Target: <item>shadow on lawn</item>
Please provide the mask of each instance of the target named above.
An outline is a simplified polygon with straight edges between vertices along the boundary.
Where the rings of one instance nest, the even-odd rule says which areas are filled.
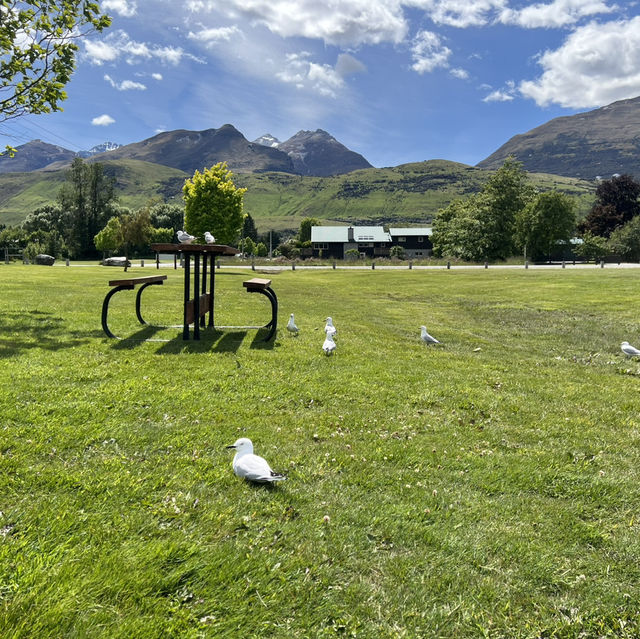
[[[236,353],[246,337],[249,331],[245,330],[231,330],[223,331],[212,329],[200,329],[200,340],[193,340],[191,331],[190,340],[182,340],[182,332],[170,339],[159,339],[154,336],[166,327],[145,326],[130,337],[119,339],[111,346],[115,350],[130,350],[138,347],[145,342],[152,343],[162,343],[155,354],[159,354],[204,353],[210,352],[227,353]],[[273,350],[275,339],[265,343],[266,330],[259,329],[249,348]]]
[[[63,318],[55,316],[51,313],[37,310],[30,311],[4,313],[0,315],[0,358],[6,358],[15,356],[28,349],[41,348],[56,351],[63,349],[76,347],[88,341],[86,333],[82,333],[82,338],[78,337],[79,334],[69,331]]]

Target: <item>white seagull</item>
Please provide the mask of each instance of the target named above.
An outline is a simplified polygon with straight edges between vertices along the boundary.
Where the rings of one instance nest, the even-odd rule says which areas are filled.
[[[426,343],[427,345],[431,343],[437,344],[441,343],[440,342],[428,333],[425,326],[421,326],[421,337],[422,341]]]
[[[177,233],[177,237],[180,243],[187,244],[188,244],[192,243],[195,238],[195,237],[189,234],[182,230],[178,230]]]
[[[205,242],[208,244],[214,244],[215,242],[215,238],[209,231],[205,231],[204,236]]]
[[[623,341],[621,345],[621,349],[623,353],[630,357],[636,356],[640,356],[640,350],[631,345],[627,341]]]
[[[332,333],[327,333],[326,338],[324,341],[322,348],[326,355],[331,355],[336,348],[336,345],[334,341]]]
[[[295,325],[294,314],[292,313],[291,312],[290,317],[288,323],[286,327],[288,331],[295,335],[297,335],[299,331],[299,330],[296,324]]]
[[[325,333],[334,337],[337,335],[337,330],[333,323],[332,317],[326,317]]]
[[[243,478],[249,481],[261,483],[269,483],[287,479],[284,475],[274,472],[265,459],[257,455],[253,454],[253,445],[250,439],[246,438],[240,438],[232,445],[225,447],[229,449],[235,449],[236,451],[232,464],[234,473],[239,477]]]

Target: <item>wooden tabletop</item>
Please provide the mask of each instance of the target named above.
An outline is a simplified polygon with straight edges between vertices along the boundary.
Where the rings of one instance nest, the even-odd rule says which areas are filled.
[[[158,253],[204,253],[218,255],[235,255],[240,252],[238,249],[227,245],[215,244],[185,244],[163,243],[155,243],[151,245],[152,250]]]

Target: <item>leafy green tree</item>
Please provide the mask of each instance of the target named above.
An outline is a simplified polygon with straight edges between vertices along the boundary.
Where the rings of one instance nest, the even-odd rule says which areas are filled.
[[[526,255],[537,261],[548,258],[557,242],[568,242],[571,238],[575,229],[575,203],[571,197],[557,191],[550,191],[539,194],[525,206],[518,216],[516,223],[516,244],[526,251]]]
[[[113,217],[108,220],[107,224],[94,238],[94,242],[97,249],[104,253],[102,254],[116,251],[123,245],[122,228],[121,222],[119,217]]]
[[[184,228],[184,208],[175,204],[163,203],[157,203],[150,206],[150,218],[152,226],[158,229],[172,229],[171,237],[168,241],[170,243],[176,231]]]
[[[251,238],[244,238],[243,241],[243,250],[246,255],[254,255],[256,251],[256,245]]]
[[[62,235],[64,235],[69,227],[69,216],[57,205],[46,205],[35,210],[27,216],[22,224],[22,228],[29,232],[43,231],[48,232],[55,231]]]
[[[232,180],[232,175],[225,162],[217,164],[201,173],[197,170],[192,178],[186,180],[183,189],[183,195],[185,202],[185,230],[200,239],[204,236],[205,231],[210,231],[220,244],[231,244],[235,243],[243,223],[243,195],[247,189],[236,187]]]
[[[607,180],[602,180],[596,190],[596,200],[592,208],[580,227],[581,231],[588,231],[593,234],[605,237],[609,237],[616,228],[622,226],[640,213],[640,184],[631,176],[626,174],[613,177]]]
[[[258,242],[258,235],[256,227],[254,221],[252,217],[248,212],[244,216],[242,231],[242,238],[250,238],[254,242]]]
[[[112,19],[101,13],[97,3],[80,0],[2,0],[0,7],[0,122],[28,114],[48,113],[61,110],[59,103],[67,98],[64,88],[70,79],[75,67],[75,58],[78,47],[75,41],[92,31],[102,31],[110,25]]]
[[[475,215],[477,204],[481,197],[477,195],[464,200],[455,200],[447,207],[439,212],[434,221],[432,238],[433,252],[436,257],[454,257],[469,261],[480,261],[485,253],[481,224]]]
[[[528,178],[520,163],[509,157],[500,169],[493,174],[480,192],[464,200],[457,200],[439,212],[434,222],[434,229],[432,240],[435,255],[456,257],[469,261],[505,259],[514,253],[515,247],[514,235],[516,217],[534,195],[533,189],[528,183]]]
[[[265,244],[261,242],[259,242],[255,247],[255,252],[256,256],[261,257],[266,257],[268,254],[268,250]]]
[[[390,248],[390,256],[393,257],[403,260],[405,259],[405,251],[404,247],[397,245]]]
[[[623,259],[636,262],[640,261],[640,216],[635,216],[623,226],[616,229],[611,233],[608,244],[611,252],[618,255]]]
[[[306,218],[301,221],[299,233],[298,238],[300,243],[309,242],[311,241],[311,228],[314,226],[318,226],[322,224],[318,219],[312,218]]]
[[[502,167],[493,174],[482,190],[482,197],[479,201],[476,216],[480,222],[484,247],[483,258],[487,260],[505,259],[513,254],[515,249],[514,238],[516,216],[524,208],[534,195],[533,187],[528,183],[528,177],[521,164],[510,157],[504,163]]]
[[[114,179],[105,175],[103,165],[99,163],[86,163],[80,158],[75,158],[67,174],[67,178],[58,194],[58,201],[64,215],[68,216],[69,220],[67,234],[69,249],[74,257],[88,256],[95,254],[94,237],[114,212],[115,195],[114,190]]]
[[[125,213],[120,216],[115,216],[109,219],[106,226],[95,236],[94,241],[97,248],[102,251],[113,251],[122,249],[127,262],[133,248],[143,248],[148,245],[153,233],[153,228],[150,221],[149,209],[145,207],[133,213]]]
[[[588,231],[585,231],[582,236],[583,242],[575,247],[574,251],[578,256],[588,260],[592,259],[597,261],[606,258],[610,253],[610,248],[607,239],[601,236],[595,235]]]

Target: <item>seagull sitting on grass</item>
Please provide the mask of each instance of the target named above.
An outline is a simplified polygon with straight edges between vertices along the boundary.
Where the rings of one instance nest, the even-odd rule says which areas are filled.
[[[623,353],[624,353],[629,357],[640,356],[640,350],[631,345],[627,341],[623,341],[621,345],[621,349]]]
[[[333,323],[332,317],[327,317],[326,319],[325,332],[328,336],[330,335],[334,338],[337,334],[337,330]]]
[[[336,348],[336,345],[334,341],[332,333],[327,333],[326,338],[323,344],[322,349],[326,355],[331,355]]]
[[[286,327],[288,331],[294,335],[298,335],[299,330],[296,324],[295,325],[294,315],[295,314],[291,313],[290,316],[288,323]]]
[[[178,230],[177,233],[177,237],[180,243],[184,244],[188,244],[192,243],[195,238],[195,237],[189,234],[182,230]]]
[[[215,238],[209,231],[205,231],[204,236],[205,242],[208,244],[214,244],[215,242]]]
[[[441,343],[440,342],[428,333],[425,326],[421,326],[421,337],[422,341],[426,343],[427,345],[431,343],[437,344]]]
[[[287,479],[284,475],[274,472],[265,459],[253,453],[253,445],[250,439],[246,438],[240,438],[232,445],[225,447],[229,449],[235,449],[236,451],[232,464],[234,472],[237,476],[252,482],[263,483],[269,483]]]

